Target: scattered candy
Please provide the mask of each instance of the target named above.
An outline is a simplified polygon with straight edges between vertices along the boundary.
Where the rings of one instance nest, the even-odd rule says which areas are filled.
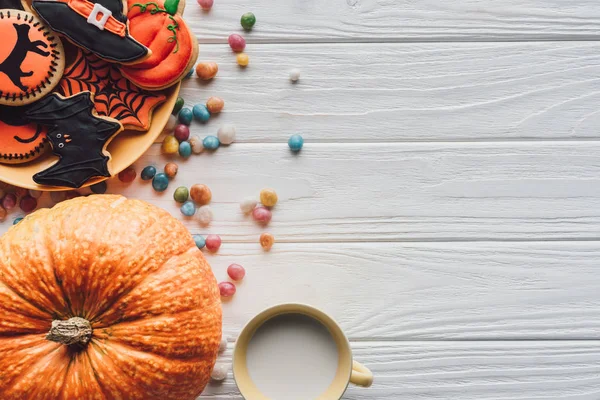
[[[202,226],[209,226],[212,221],[213,217],[213,213],[211,208],[209,205],[205,205],[198,208],[197,212],[197,216],[199,221]]]
[[[118,174],[118,178],[121,182],[128,183],[134,181],[137,175],[137,174],[134,167],[130,166],[125,169]]]
[[[90,186],[91,191],[96,194],[102,194],[106,193],[107,189],[107,182],[105,181],[103,181],[96,184]]]
[[[288,143],[289,148],[294,152],[297,152],[301,150],[303,146],[304,141],[302,136],[298,134],[294,134],[289,138]]]
[[[245,276],[245,271],[244,267],[238,264],[232,264],[227,268],[227,272],[230,278],[235,281],[241,281]]]
[[[218,71],[218,64],[214,62],[200,62],[196,67],[196,73],[198,77],[202,80],[208,80],[212,79],[217,75]]]
[[[228,145],[234,142],[236,137],[236,131],[235,126],[229,124],[221,126],[218,130],[217,135],[220,142],[222,144]]]
[[[233,283],[229,282],[222,282],[218,284],[220,292],[221,297],[226,297],[224,298],[232,297],[236,292],[236,287]]]
[[[50,193],[51,200],[56,203],[58,203],[64,201],[66,198],[66,193],[63,191],[54,191]]]
[[[167,135],[163,140],[162,147],[162,151],[167,154],[174,154],[178,152],[179,148],[179,141],[172,135]]]
[[[13,193],[7,193],[2,200],[2,207],[6,209],[7,210],[11,210],[16,206],[17,202],[17,196]]]
[[[255,15],[251,12],[247,12],[242,15],[241,18],[240,22],[243,28],[247,31],[251,30],[255,24],[256,23],[256,19]]]
[[[224,107],[224,100],[218,97],[213,96],[208,99],[206,103],[206,106],[208,110],[211,114],[216,114],[221,112]]]
[[[223,353],[227,350],[229,338],[226,336],[222,336],[219,349],[219,354]]]
[[[192,152],[195,154],[201,154],[204,149],[203,141],[198,136],[194,135],[189,140],[190,144],[192,148]]]
[[[196,212],[196,208],[195,204],[191,201],[186,201],[180,208],[181,212],[184,216],[189,217],[193,216]]]
[[[184,108],[179,112],[178,116],[178,120],[181,124],[188,125],[188,127],[191,123],[193,118],[193,113],[191,109],[189,108]]]
[[[278,197],[276,193],[273,189],[263,189],[260,193],[260,202],[266,207],[274,207],[278,201]]]
[[[210,115],[211,115],[206,105],[202,104],[195,104],[193,108],[193,117],[202,122],[206,122],[210,119]]]
[[[23,217],[17,217],[19,218],[15,218],[13,222],[13,225],[16,225],[24,219]]]
[[[190,135],[190,130],[188,126],[183,124],[178,124],[175,128],[173,134],[176,139],[180,142],[187,141]]]
[[[155,167],[153,166],[147,166],[142,170],[141,175],[141,179],[146,181],[149,180],[153,179],[157,172]]]
[[[169,180],[166,174],[164,173],[157,173],[152,180],[152,186],[155,191],[159,192],[163,192],[168,188]]]
[[[202,235],[196,234],[197,235],[193,235],[193,239],[198,249],[200,249],[204,248],[206,244],[206,240],[205,239]]]
[[[31,212],[37,208],[37,200],[29,195],[25,195],[20,199],[19,206],[22,211],[26,213],[27,213]]]
[[[174,179],[177,174],[178,170],[178,166],[177,164],[173,162],[170,162],[166,164],[164,168],[164,173],[166,174],[169,179]]]
[[[252,211],[252,215],[255,221],[257,222],[265,225],[269,223],[272,217],[272,212],[267,208],[263,206],[258,206]]]
[[[200,205],[205,205],[211,202],[212,197],[212,193],[209,187],[203,184],[194,184],[190,190],[190,196],[194,202]]]
[[[238,34],[231,34],[228,39],[228,42],[231,48],[234,52],[241,52],[245,49],[246,43],[245,39],[240,35]]]
[[[2,222],[6,219],[8,212],[7,214],[7,210],[0,206],[0,222]]]
[[[216,363],[212,371],[211,375],[211,379],[214,381],[222,381],[226,379],[229,371],[229,366],[228,364],[220,363]],[[223,296],[226,297],[230,297],[228,296]]]
[[[194,68],[192,68],[192,70],[191,68],[185,76],[184,79],[190,79],[194,72]]]
[[[236,61],[239,66],[244,67],[248,66],[249,64],[249,56],[245,53],[239,53],[236,57]]]
[[[197,0],[198,3],[204,11],[208,11],[212,8],[214,1],[215,0]]]
[[[18,198],[22,197],[28,194],[28,189],[23,188],[19,187],[16,187],[15,189],[15,193]]]
[[[296,82],[300,79],[300,70],[296,68],[295,68],[291,70],[290,69],[289,76],[290,81],[295,83]]]
[[[32,197],[36,199],[38,199],[42,196],[43,192],[41,191],[30,189],[28,192],[28,194]]]
[[[192,148],[189,142],[185,141],[184,141],[179,144],[179,155],[184,158],[186,158],[186,159],[190,157],[192,153]]]
[[[213,150],[217,149],[220,145],[220,141],[219,140],[216,136],[209,135],[203,139],[203,146],[204,148],[209,150]]]
[[[0,199],[4,197],[6,193],[4,189],[5,188],[0,187]]]
[[[175,128],[178,123],[177,117],[173,115],[170,115],[167,123],[164,130],[168,132],[172,132]]]
[[[261,246],[265,251],[269,251],[272,247],[275,241],[275,239],[273,235],[269,233],[262,233],[260,237],[260,242]]]
[[[81,197],[81,194],[78,192],[74,190],[70,190],[65,193],[65,198],[68,200],[78,197]]]
[[[178,115],[178,114],[183,107],[185,102],[184,103],[184,99],[182,97],[178,97],[176,100],[172,113],[174,115]]]
[[[206,237],[206,248],[211,252],[216,252],[218,251],[220,247],[222,242],[220,237],[219,236],[214,234],[211,234]]]
[[[175,201],[179,203],[183,203],[187,201],[189,197],[189,191],[187,187],[183,186],[181,186],[176,189],[173,196]]]
[[[240,208],[244,214],[248,214],[252,212],[256,206],[257,204],[257,200],[253,197],[245,197],[240,204]]]

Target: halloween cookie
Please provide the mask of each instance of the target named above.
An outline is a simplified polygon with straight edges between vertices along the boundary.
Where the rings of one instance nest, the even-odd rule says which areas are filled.
[[[0,104],[12,106],[25,105],[38,100],[50,92],[58,83],[64,70],[64,51],[60,40],[36,17],[32,14],[21,10],[0,9]]]
[[[98,115],[111,117],[117,120],[127,129],[147,131],[150,126],[152,115],[154,108],[166,100],[166,96],[161,93],[149,92],[138,87],[123,77],[117,67],[97,57],[92,53],[79,49],[72,64],[66,68],[64,75],[60,83],[60,90],[63,95],[68,96],[74,95],[83,91],[88,91],[94,94],[95,107]]]
[[[52,147],[53,153],[59,157],[59,161],[45,170],[34,175],[33,180],[40,185],[64,186],[74,188],[80,187],[90,179],[96,177],[109,177],[108,163],[109,157],[105,150],[107,144],[113,137],[123,129],[121,124],[115,120],[105,117],[100,117],[95,114],[92,96],[91,92],[84,92],[66,98],[56,94],[52,94],[31,105],[25,113],[25,117],[30,121],[44,125],[48,127],[47,135]]]
[[[179,0],[167,0],[144,1],[131,4],[128,14],[131,35],[150,49],[152,53],[147,59],[135,65],[124,66],[120,69],[123,75],[139,87],[151,90],[157,90],[169,87],[182,79],[192,67],[197,59],[198,51],[198,44],[195,37],[181,16],[179,4]]]
[[[139,62],[149,56],[150,52],[148,48],[134,39],[129,33],[128,22],[125,12],[126,3],[122,0],[96,0],[92,1],[84,0],[33,0],[32,6],[42,19],[55,31],[62,34],[72,42],[106,60],[123,64],[130,64]]]
[[[29,122],[22,117],[22,107],[16,107],[0,106],[0,163],[22,163],[31,161],[41,155],[46,148],[48,148],[46,134],[46,130],[43,126]]]

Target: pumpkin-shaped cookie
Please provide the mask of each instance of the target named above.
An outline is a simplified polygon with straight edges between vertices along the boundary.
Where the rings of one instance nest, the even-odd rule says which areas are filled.
[[[61,203],[51,209],[38,210],[10,229],[0,240],[0,399],[5,400],[102,400],[115,399],[138,400],[193,400],[199,395],[207,383],[216,359],[220,341],[222,317],[219,290],[211,269],[184,225],[166,212],[144,202],[111,195],[80,197]]]

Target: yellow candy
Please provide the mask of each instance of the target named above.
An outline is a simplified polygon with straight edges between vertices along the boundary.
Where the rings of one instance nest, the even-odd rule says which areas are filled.
[[[243,53],[239,53],[236,58],[237,60],[238,65],[245,67],[249,64],[249,58],[247,54]]]
[[[172,135],[169,135],[164,138],[162,145],[162,151],[167,154],[174,154],[178,153],[179,149],[179,143],[177,139]]]
[[[275,206],[278,200],[278,197],[276,193],[273,189],[263,189],[260,193],[260,202],[266,207],[271,207]]]

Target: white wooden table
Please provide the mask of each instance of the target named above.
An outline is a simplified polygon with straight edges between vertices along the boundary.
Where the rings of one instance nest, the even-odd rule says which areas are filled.
[[[339,321],[350,337],[356,358],[373,369],[376,379],[371,389],[350,388],[345,398],[356,400],[600,399],[600,41],[600,6],[596,0],[216,0],[212,12],[204,13],[190,0],[185,15],[201,43],[200,60],[219,62],[219,78],[203,84],[194,77],[185,83],[182,94],[188,104],[203,102],[212,94],[226,99],[225,111],[205,125],[192,124],[194,135],[214,134],[222,123],[233,123],[239,130],[236,144],[179,162],[181,170],[167,193],[158,196],[148,184],[110,182],[109,191],[147,200],[181,216],[171,196],[174,187],[202,182],[212,187],[215,222],[206,230],[193,220],[185,222],[193,233],[219,233],[225,241],[219,254],[209,257],[218,279],[225,279],[227,265],[236,261],[249,271],[234,300],[224,305],[224,329],[233,338],[250,318],[264,308],[282,302],[303,301],[324,309]],[[281,197],[269,229],[278,240],[271,253],[264,253],[257,242],[262,229],[240,213],[237,202],[265,187],[274,187]],[[240,71],[225,41],[229,33],[240,32],[239,17],[252,10],[259,19],[253,32],[247,35],[250,67]],[[210,386],[201,398],[240,399],[231,376],[224,384]],[[291,155],[285,142],[292,133],[301,133],[307,142],[300,155]],[[145,164],[165,165],[157,143],[136,165],[139,172]],[[288,82],[288,71],[295,67],[302,69],[301,81],[295,85]]]

